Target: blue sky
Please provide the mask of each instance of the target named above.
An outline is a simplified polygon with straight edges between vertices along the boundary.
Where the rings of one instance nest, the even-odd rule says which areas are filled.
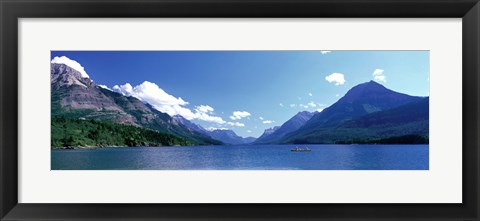
[[[374,80],[395,91],[417,96],[429,96],[429,51],[423,51],[52,51],[51,58],[65,56],[80,63],[85,71],[96,84],[106,86],[126,95],[135,96],[170,114],[180,114],[206,128],[227,128],[232,129],[241,136],[260,136],[266,128],[280,125],[300,111],[313,111],[320,110],[334,103],[352,87],[358,84]]]

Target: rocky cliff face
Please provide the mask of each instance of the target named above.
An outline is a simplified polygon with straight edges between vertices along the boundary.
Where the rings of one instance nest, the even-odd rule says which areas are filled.
[[[82,117],[90,119],[110,120],[119,123],[124,123],[138,126],[134,117],[128,113],[118,104],[116,102],[114,98],[105,94],[106,89],[99,88],[90,78],[83,78],[79,72],[72,68],[64,64],[51,64],[51,93],[52,115],[62,115],[76,117]],[[135,100],[131,100],[131,102],[123,102],[124,106],[134,106]],[[128,98],[123,99],[128,100]]]
[[[204,135],[188,129],[167,114],[161,112],[133,97],[128,97],[101,87],[97,85],[89,78],[85,78],[76,70],[64,64],[51,64],[51,112],[53,116],[62,116],[70,118],[79,118],[92,119],[102,121],[107,121],[144,127],[190,139],[202,144],[221,143]]]
[[[91,79],[87,77],[83,77],[81,73],[78,71],[64,64],[56,64],[52,63],[51,66],[51,84],[59,87],[66,86],[76,85],[81,86],[86,88],[89,87],[94,87],[95,85]],[[59,88],[52,88],[54,90]]]

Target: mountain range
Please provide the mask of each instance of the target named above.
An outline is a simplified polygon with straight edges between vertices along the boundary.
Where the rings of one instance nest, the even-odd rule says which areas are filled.
[[[234,131],[225,129],[216,129],[218,130],[213,130],[208,132],[209,136],[213,138],[214,139],[219,140],[227,144],[239,145],[240,144],[249,144],[256,140],[256,138],[252,137],[244,137],[246,138],[237,135]]]
[[[208,130],[199,125],[192,122],[179,115],[173,116],[160,112],[152,106],[132,96],[126,96],[97,85],[88,76],[84,76],[76,70],[64,64],[55,64],[51,63],[51,113],[56,122],[64,128],[67,123],[74,124],[78,127],[88,127],[89,132],[93,133],[95,129],[107,127],[118,128],[131,139],[138,136],[129,133],[122,125],[127,125],[137,127],[143,130],[129,130],[150,134],[148,142],[143,143],[155,142],[154,136],[161,136],[166,140],[179,143],[195,145],[242,144],[314,143],[360,143],[405,136],[419,136],[428,138],[429,128],[429,97],[412,96],[391,90],[376,82],[372,81],[355,86],[336,102],[320,112],[312,112],[304,111],[298,113],[281,125],[266,130],[258,139],[251,137],[243,138],[231,130],[223,129]],[[79,121],[65,121],[57,117],[72,119],[93,120],[89,123],[83,123]],[[61,143],[72,138],[72,134],[67,137],[59,138],[56,143]],[[95,124],[95,121],[112,123],[119,125],[101,124]],[[139,144],[143,141],[128,140],[128,143]],[[96,137],[85,132],[78,135]],[[153,134],[142,129],[153,130]],[[62,131],[57,126],[55,131]]]
[[[283,124],[280,126],[275,127],[267,129],[257,140],[255,140],[254,144],[264,144],[274,142],[281,139],[282,138],[287,134],[288,134],[297,130],[301,127],[314,116],[314,113],[306,111],[303,111],[298,113],[291,118]]]
[[[304,128],[302,132],[297,131],[286,136],[279,141],[279,143],[345,143],[355,143],[381,139],[411,135],[415,135],[428,138],[429,130],[429,98],[427,97],[404,105],[382,111],[375,112],[364,115],[348,120],[340,122],[338,125],[316,129]],[[306,134],[304,131],[308,131]]]
[[[55,64],[51,63],[51,111],[52,117],[61,117],[112,122],[145,128],[187,139],[193,144],[203,145],[222,144],[222,142],[205,135],[189,129],[179,122],[168,115],[157,110],[150,105],[130,96],[128,97],[101,87],[95,84],[92,80],[87,77],[83,77],[78,71],[64,64]]]
[[[245,137],[245,138],[237,135],[234,131],[226,129],[218,129],[208,130],[199,125],[192,122],[186,119],[180,115],[176,115],[172,117],[175,119],[189,129],[189,130],[197,132],[205,135],[217,140],[221,141],[226,144],[231,144],[235,145],[242,144],[247,144],[251,143],[257,139],[253,137]]]
[[[415,135],[428,137],[429,101],[428,97],[411,96],[393,91],[374,81],[370,81],[356,86],[352,88],[341,98],[335,103],[321,112],[317,112],[298,129],[288,133],[282,137],[269,143],[329,143],[344,142],[354,140],[369,140],[408,135]]]

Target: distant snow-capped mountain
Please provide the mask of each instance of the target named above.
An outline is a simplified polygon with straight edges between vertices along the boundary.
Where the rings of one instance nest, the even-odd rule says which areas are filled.
[[[254,142],[255,144],[270,143],[275,142],[279,140],[285,136],[285,135],[298,129],[306,123],[315,114],[312,112],[304,111],[298,113],[291,118],[279,127],[278,126],[270,129],[265,130],[264,134],[260,137]]]
[[[186,127],[191,131],[195,131],[208,136],[216,140],[222,141],[223,142],[227,144],[232,144],[236,145],[241,144],[246,144],[251,143],[257,139],[253,137],[245,137],[245,138],[237,135],[234,131],[225,129],[220,129],[208,130],[199,125],[192,122],[186,119],[180,115],[175,115],[173,118]]]

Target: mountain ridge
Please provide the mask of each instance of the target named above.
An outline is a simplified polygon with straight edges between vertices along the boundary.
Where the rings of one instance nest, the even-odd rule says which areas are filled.
[[[212,138],[223,142],[227,144],[231,144],[235,145],[242,144],[248,144],[253,142],[253,141],[257,139],[253,137],[242,137],[238,135],[232,130],[222,129],[208,130],[199,125],[192,122],[186,119],[180,115],[174,115],[176,116],[172,117],[181,123],[186,127],[193,131],[196,131]]]
[[[322,111],[317,113],[299,129],[284,136],[283,141],[290,140],[301,139],[301,137],[312,133],[317,130],[325,128],[331,128],[339,125],[344,122],[360,116],[376,112],[391,109],[415,101],[422,99],[422,97],[413,96],[393,91],[378,83],[373,81],[369,81],[352,87],[345,95],[336,102]]]
[[[303,111],[299,112],[284,123],[280,126],[272,131],[267,131],[268,129],[253,143],[256,144],[265,144],[277,141],[284,137],[285,135],[298,129],[302,126],[309,120],[310,120],[312,116],[313,118],[314,112]]]
[[[411,102],[401,106],[386,110],[372,113],[358,117],[348,121],[344,122],[337,126],[332,128],[323,128],[312,132],[301,137],[290,140],[284,140],[283,143],[335,143],[339,142],[344,143],[355,143],[355,141],[364,141],[394,137],[398,137],[410,135],[416,135],[429,138],[429,97],[425,97],[420,100]]]
[[[192,122],[179,115],[171,116],[158,110],[151,105],[131,96],[126,96],[98,85],[91,79],[82,75],[79,71],[64,64],[51,63],[51,111],[52,117],[64,117],[78,119],[95,120],[135,126],[149,129],[179,137],[198,145],[224,144],[254,144],[316,142],[320,143],[351,142],[352,138],[358,140],[370,138],[383,139],[387,136],[404,136],[415,135],[428,136],[428,97],[413,96],[397,92],[387,88],[383,85],[373,81],[366,82],[353,87],[335,103],[319,112],[311,112],[305,111],[299,112],[286,121],[282,125],[267,129],[258,139],[238,136],[233,130],[208,130],[199,125]]]
[[[61,116],[71,118],[91,119],[143,127],[185,138],[199,144],[218,144],[222,143],[199,133],[191,131],[176,121],[170,116],[155,109],[151,105],[146,104],[134,97],[128,97],[101,87],[97,85],[89,78],[83,78],[80,72],[64,64],[57,64],[51,63],[51,110],[52,116]]]

